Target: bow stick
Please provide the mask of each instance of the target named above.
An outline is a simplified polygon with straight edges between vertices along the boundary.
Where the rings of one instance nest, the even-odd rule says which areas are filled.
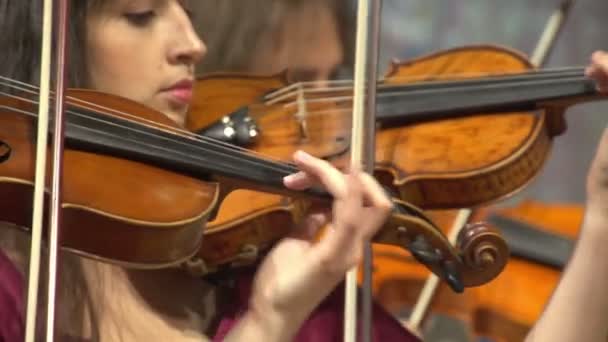
[[[358,167],[366,173],[373,174],[375,158],[375,120],[377,76],[379,44],[381,0],[372,0],[372,11],[370,16],[369,4],[368,0],[362,0],[358,2],[356,47],[355,64],[352,132],[351,139],[351,167]],[[345,291],[344,342],[352,342],[356,341],[357,301],[357,269],[355,268],[347,273]],[[363,263],[364,273],[363,296],[363,326],[362,330],[364,341],[369,341],[371,337],[371,264],[372,258],[371,243],[366,243]],[[371,41],[368,46],[369,27],[373,29]],[[367,111],[365,111],[366,97],[364,90],[367,81]],[[371,61],[367,63],[368,49],[371,49]]]
[[[32,228],[32,237],[30,255],[30,266],[28,274],[28,291],[26,325],[26,342],[35,342],[40,265],[40,254],[42,243],[45,183],[46,179],[47,139],[49,132],[49,121],[48,116],[50,96],[50,78],[53,44],[53,0],[44,0],[43,12],[41,66],[36,158]],[[55,316],[57,273],[59,238],[59,223],[61,219],[61,181],[63,158],[64,117],[65,65],[67,50],[67,21],[69,10],[67,0],[58,0],[58,12],[59,17],[56,44],[56,77],[54,129],[53,133],[54,139],[52,161],[52,176],[50,196],[51,201],[49,217],[48,242],[48,276],[46,322],[46,341],[51,342],[55,341]]]

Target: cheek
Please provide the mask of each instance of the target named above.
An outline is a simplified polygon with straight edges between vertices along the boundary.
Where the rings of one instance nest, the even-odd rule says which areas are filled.
[[[103,29],[92,30],[88,40],[88,52],[87,65],[90,75],[91,82],[90,87],[99,91],[117,95],[146,104],[150,102],[155,93],[156,83],[151,75],[158,74],[157,67],[146,60],[146,52],[137,40],[125,33],[107,27]]]

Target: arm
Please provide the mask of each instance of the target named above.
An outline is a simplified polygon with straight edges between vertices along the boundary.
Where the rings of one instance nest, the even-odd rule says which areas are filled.
[[[608,334],[608,219],[604,213],[593,211],[588,207],[582,232],[576,248],[570,261],[563,274],[562,278],[542,316],[533,328],[527,337],[526,342],[592,341],[605,341]]]
[[[570,261],[563,274],[562,278],[542,316],[527,337],[527,341],[541,342],[548,341],[605,341],[608,336],[608,128],[603,136],[588,175],[587,184],[587,200],[584,220],[579,240]],[[597,52],[592,55],[592,62],[585,72],[597,81],[599,91],[604,92],[608,91],[608,53]]]

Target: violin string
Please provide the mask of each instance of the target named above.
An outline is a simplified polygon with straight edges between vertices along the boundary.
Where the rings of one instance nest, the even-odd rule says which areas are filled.
[[[213,141],[213,144],[217,146],[223,145],[222,147],[228,148],[231,151],[239,151],[249,155],[253,155],[268,162],[285,163],[283,161],[267,156],[236,146],[207,137],[197,135],[191,132],[166,125],[161,124],[135,116],[131,114],[122,112],[93,103],[69,97],[69,104],[79,103],[111,112],[117,113],[135,120],[130,120],[141,124],[143,120],[147,125],[157,129],[165,129],[169,133],[178,133],[182,137],[186,137],[192,140],[201,142],[206,141]],[[32,93],[34,92],[9,84],[8,87],[17,89]],[[38,102],[16,96],[12,96],[14,97],[34,104]],[[25,86],[34,87],[20,82],[12,82],[18,84],[22,84]],[[383,96],[395,96],[399,94],[383,94]],[[327,113],[327,111],[317,111],[317,113],[310,112],[314,114],[321,113]],[[342,112],[339,110],[334,110],[330,112],[337,113]],[[347,100],[347,97],[342,97],[341,100]],[[99,118],[95,118],[96,120],[100,120]],[[348,112],[348,109],[343,110]],[[108,113],[100,113],[103,114],[110,114]]]
[[[19,85],[23,87],[28,87],[32,89],[37,90],[40,88],[38,87],[33,85],[17,80],[13,79],[3,76],[0,75],[0,80],[2,80],[8,83],[13,83]]]
[[[307,111],[307,115],[310,117],[320,115],[326,116],[332,114],[332,115],[343,114],[349,115],[351,103],[349,103],[350,97],[344,96],[342,97],[336,97],[332,100],[339,103],[338,108],[327,110],[329,109]],[[73,99],[74,102],[79,102],[108,111],[112,111],[126,116],[130,116],[139,121],[148,121],[148,123],[157,127],[172,130],[176,130],[176,128],[140,118],[126,113],[122,113],[115,110],[77,99]],[[193,139],[202,139],[206,138],[187,131],[181,131],[182,135],[188,134],[192,136]],[[262,158],[280,163],[280,160],[259,154],[258,155]],[[379,96],[384,97],[397,96],[402,94],[396,93],[384,93]],[[219,142],[230,148],[235,149],[236,147],[227,143]],[[316,99],[314,100],[309,100],[309,103],[322,102],[322,99]],[[574,68],[569,68],[569,70],[574,70]],[[271,111],[265,111],[269,114]],[[561,69],[562,71],[567,69]],[[29,85],[25,84],[23,85],[27,86]],[[21,82],[17,82],[22,84]]]
[[[535,74],[552,73],[568,71],[584,70],[584,67],[578,66],[567,67],[547,68],[540,70],[533,70],[521,72],[520,71],[496,73],[490,74],[487,72],[479,72],[459,73],[436,75],[412,75],[391,77],[389,81],[396,82],[428,81],[430,77],[439,77],[445,79],[451,79],[458,80],[467,77],[493,77],[497,76]],[[308,81],[295,83],[279,89],[266,95],[264,98],[267,100],[272,100],[282,95],[297,93],[298,90],[308,91],[310,89],[329,91],[335,91],[336,89],[351,90],[353,81],[347,79],[345,80],[315,81]],[[380,78],[377,82],[384,82],[386,78]],[[321,84],[324,86],[319,86]]]
[[[487,83],[506,82],[518,80],[537,79],[548,77],[562,77],[569,74],[582,74],[584,70],[577,68],[567,68],[569,69],[547,70],[534,72],[488,75],[484,75],[484,77],[474,77],[471,75],[461,75],[461,77],[446,79],[429,79],[426,77],[419,82],[411,82],[396,84],[393,83],[380,85],[383,88],[387,88],[391,89],[403,87],[418,87],[433,88],[451,87],[465,85],[472,83]],[[322,88],[314,88],[305,90],[310,94],[321,93],[325,90]],[[351,90],[347,88],[340,88],[339,90]]]
[[[581,67],[564,67],[562,68],[544,69],[540,71],[535,71],[520,73],[512,73],[509,75],[515,75],[520,78],[523,75],[531,75],[536,76],[544,74],[555,74],[561,72],[583,71]],[[345,95],[343,96],[337,96],[326,98],[318,98],[305,100],[307,104],[329,102],[337,102],[341,103],[351,100],[352,96]],[[75,102],[80,102],[80,103],[96,107],[103,110],[110,111],[126,116],[131,114],[125,113],[120,113],[113,109],[103,107],[97,104],[91,103],[78,99],[70,98]],[[21,82],[0,76],[0,79],[15,83],[25,87],[36,89],[36,87],[23,82]],[[418,84],[427,86],[434,85],[445,85],[446,81],[426,81]],[[389,93],[385,92],[377,95],[382,98],[401,95],[401,93]],[[163,127],[167,129],[172,129],[174,127],[154,122],[148,120],[150,124],[153,124],[159,127]],[[312,90],[308,90],[309,93],[323,93],[325,89],[314,89]],[[294,107],[294,101],[283,105],[285,107]],[[265,110],[259,117],[272,112],[269,110]],[[316,82],[301,82],[300,85],[305,84],[316,84]],[[351,81],[345,80],[347,81],[339,81],[343,84],[346,84]],[[336,88],[324,88],[332,91],[336,91]],[[315,111],[307,111],[307,114],[313,114]],[[414,77],[402,77],[401,79],[416,78]],[[28,90],[19,87],[20,90],[27,92]],[[459,80],[456,82],[470,81],[471,80]],[[504,72],[503,74],[495,76],[496,77],[505,76]],[[396,85],[387,85],[390,87],[396,88]],[[326,113],[326,110],[316,111],[318,112]],[[288,114],[294,115],[297,112],[287,113]],[[190,133],[194,136],[198,136],[195,133]],[[139,120],[146,121],[145,119],[139,118]],[[468,75],[478,75],[472,73]],[[462,78],[463,74],[458,75]],[[386,88],[387,84],[382,87]],[[348,90],[348,88],[344,88],[343,89]],[[35,94],[31,91],[28,92]]]
[[[136,118],[141,121],[144,121],[157,126],[160,128],[171,129],[175,129],[175,127],[156,122],[148,119],[143,118],[111,108],[106,107],[101,105],[76,98],[72,96],[67,96],[67,99],[71,100],[70,105],[78,104],[98,108],[96,109],[107,111],[101,114],[116,114]],[[20,90],[34,95],[38,94],[34,91],[38,89],[34,86],[18,81],[14,81],[14,82],[28,86],[33,89],[31,90],[25,89],[20,87],[11,85],[6,83],[0,82],[0,85],[4,85],[10,88]],[[0,79],[6,79],[12,81],[12,80],[0,76]],[[196,133],[188,132],[194,136],[196,136]]]
[[[328,109],[326,105],[321,109],[314,109],[306,108],[306,118],[313,118],[317,116],[338,115],[338,114],[343,115],[350,116],[352,108],[352,96],[346,96],[334,97],[330,100],[322,98],[318,99],[312,99],[307,101],[307,105],[319,105],[331,102],[333,108]],[[392,98],[413,94],[412,92],[402,91],[403,92],[383,93],[377,95],[380,100],[389,100]],[[579,76],[577,77],[570,77],[560,81],[579,82],[583,82],[589,79],[585,77]],[[425,91],[417,90],[418,95],[423,95]],[[288,108],[295,108],[295,106],[284,105]]]
[[[536,81],[546,78],[562,78],[569,77],[573,74],[578,75],[582,75],[584,70],[582,67],[563,67],[559,68],[545,69],[538,71],[533,71],[506,73],[491,75],[485,73],[453,74],[459,78],[449,81],[443,80],[428,80],[428,76],[415,76],[410,78],[421,77],[425,78],[424,82],[405,84],[392,84],[378,85],[381,91],[377,95],[379,99],[400,96],[404,93],[417,89],[433,90],[438,91],[450,87],[455,87],[470,86],[474,83],[491,83],[496,84],[497,80],[502,83],[527,80]],[[308,94],[314,94],[314,97],[309,98],[305,95],[304,101],[295,100],[281,103],[280,100],[287,99],[289,94],[284,95],[282,98],[255,104],[249,105],[248,109],[251,110],[256,105],[261,106],[265,106],[265,110],[261,111],[260,115],[255,116],[255,118],[261,118],[274,112],[268,107],[279,104],[284,108],[294,110],[289,114],[294,115],[302,110],[301,105],[320,104],[334,102],[338,106],[344,106],[350,109],[352,98],[352,90],[347,86],[343,87],[333,87],[303,90]],[[327,109],[317,110],[311,110],[304,108],[306,115],[313,115],[317,112],[327,112]],[[332,97],[325,97],[316,95],[330,93],[339,93]],[[301,88],[301,82],[282,89],[295,88]],[[464,76],[470,77],[484,75],[483,79],[462,78]],[[350,81],[345,80],[339,83],[348,85]],[[315,84],[315,82],[308,82],[308,84]],[[402,76],[401,80],[408,78]],[[338,92],[343,90],[343,95]]]
[[[391,84],[380,84],[376,87],[380,89],[392,88],[417,84],[424,86],[435,84],[440,85],[453,82],[474,81],[466,78],[481,78],[489,80],[493,78],[530,76],[535,77],[559,73],[584,71],[584,67],[565,67],[560,68],[545,69],[538,71],[533,71],[493,74],[483,73],[471,73],[449,74],[439,75],[441,78],[429,79],[429,75],[421,75],[397,77],[390,78]],[[288,86],[267,95],[264,98],[266,104],[271,105],[276,104],[291,99],[290,105],[297,101],[293,99],[300,94],[306,95],[309,94],[321,94],[342,91],[351,93],[352,81],[348,80],[340,80],[338,81],[330,81],[328,86],[323,87],[313,86],[319,82],[302,82]],[[406,82],[411,84],[395,84],[400,82]],[[384,82],[383,78],[377,82]]]
[[[1,76],[0,77],[0,85],[3,85],[7,87],[37,96],[36,90],[38,90],[38,87],[27,83]],[[77,103],[87,106],[94,107],[100,110],[102,110],[125,116],[132,116],[131,114],[115,110],[115,109],[105,107],[95,103],[91,103],[71,96],[66,96],[70,104]],[[175,129],[175,127],[167,125],[135,116],[140,121],[144,121],[162,128],[173,130]],[[184,131],[184,134],[190,134],[194,139],[202,136],[192,132]],[[225,142],[220,142],[228,146],[234,146],[229,143]],[[287,113],[287,116],[289,116],[294,113]],[[264,111],[263,114],[265,114],[269,111]],[[16,84],[14,86],[10,83]],[[53,94],[52,90],[50,94]]]
[[[488,78],[483,80],[473,79],[464,79],[446,82],[444,81],[428,81],[417,83],[378,86],[382,92],[379,92],[378,97],[382,97],[395,92],[396,91],[410,91],[419,88],[424,88],[427,90],[432,90],[439,91],[450,88],[469,85],[474,82],[481,83],[497,84],[496,79],[490,79]],[[312,99],[318,102],[330,102],[338,100],[344,100],[345,97],[352,98],[348,91],[344,91],[342,95],[337,91],[331,91],[331,93],[338,93],[337,96],[322,97],[316,94],[326,94],[330,92],[317,92],[316,90],[312,90],[307,93],[309,95],[315,95]],[[552,76],[546,76],[553,79],[556,78],[571,76],[571,73],[564,72],[563,74],[552,74]],[[522,82],[526,80],[537,81],[544,78],[537,75],[529,75],[529,78],[525,78]],[[293,100],[282,105],[286,107],[294,107],[298,105],[297,101]],[[501,83],[506,83],[512,81],[516,81],[519,79],[515,79],[505,78],[507,79],[497,80]],[[312,100],[305,95],[304,103],[308,103]],[[517,77],[523,77],[518,75]]]
[[[215,153],[223,153],[223,156],[233,160],[237,160],[241,163],[245,162],[255,166],[261,166],[271,170],[285,174],[285,175],[297,172],[299,170],[293,166],[281,161],[275,163],[271,161],[258,158],[251,158],[252,154],[243,153],[240,151],[233,149],[226,150],[214,140],[210,141],[196,141],[180,135],[175,132],[166,132],[174,136],[160,136],[141,129],[135,129],[114,123],[107,120],[78,113],[67,109],[66,114],[74,116],[79,116],[91,120],[117,127],[121,127],[141,134],[156,138],[160,138],[178,145],[187,146],[202,151],[210,152],[210,147],[216,149]],[[204,159],[196,155],[187,154],[178,150],[170,149],[162,146],[154,145],[157,150],[164,150],[168,152],[172,152],[199,161],[204,161]],[[68,126],[76,127],[87,130],[95,130],[92,128],[67,121]],[[32,117],[37,117],[36,113],[28,111],[19,110],[20,113],[28,115]],[[109,134],[102,131],[95,131],[104,134]],[[126,120],[123,118],[117,117],[118,120]],[[184,141],[176,138],[186,138]],[[137,121],[132,123],[139,124]]]
[[[123,116],[130,119],[135,122],[145,123],[152,127],[165,130],[165,132],[178,132],[182,136],[188,136],[190,139],[200,141],[213,141],[214,144],[223,146],[232,150],[236,150],[265,159],[265,161],[273,162],[284,163],[285,161],[265,155],[259,153],[242,147],[233,145],[222,141],[193,133],[189,131],[160,123],[121,111],[110,108],[94,103],[75,98],[71,96],[67,96],[68,104],[73,105],[84,105],[88,107],[93,107],[107,112],[100,112],[97,114],[110,115],[115,114]],[[4,92],[0,92],[1,94],[36,105],[37,101],[10,94]],[[15,86],[9,85],[5,85],[11,88],[15,88]],[[32,95],[36,95],[36,94],[28,90]],[[4,83],[0,82],[0,86]]]
[[[352,84],[353,80],[332,80],[328,81],[308,81],[295,83],[280,89],[265,96],[265,100],[271,100],[289,90],[296,88],[303,88],[307,92],[330,92],[340,90],[350,90],[350,87],[344,87]],[[573,66],[575,67],[548,68],[537,71],[498,74],[476,73],[446,74],[440,76],[445,77],[474,77],[489,76],[487,77],[510,75],[525,75],[527,74],[534,75],[567,71],[583,71],[584,67]],[[412,81],[428,81],[428,75],[422,75],[418,76],[408,76],[392,77],[391,81],[411,82]],[[2,76],[0,76],[0,80],[10,83],[14,83],[24,87],[28,87],[33,90],[38,90],[38,87],[21,81]],[[326,85],[324,87],[317,86],[320,84]],[[378,85],[384,87],[388,85]],[[381,78],[379,82],[384,81]]]
[[[306,118],[313,118],[318,116],[322,116],[326,117],[331,116],[351,116],[352,108],[352,96],[333,97],[331,100],[333,108],[328,109],[325,105],[323,109],[314,109],[306,108]],[[393,97],[403,96],[406,91],[401,92],[385,93],[376,95],[382,99],[389,99]],[[575,76],[565,75],[568,77],[559,81],[583,82],[589,79],[583,76]],[[329,100],[326,98],[318,98],[320,99],[307,100],[307,105],[322,104]],[[295,108],[295,106],[291,106],[291,108]],[[422,91],[418,90],[419,94]]]
[[[167,125],[143,118],[121,111],[110,108],[69,96],[67,96],[68,103],[72,105],[76,103],[90,107],[95,107],[96,109],[105,111],[107,112],[101,114],[112,114],[112,113],[132,118],[138,121],[142,121],[162,129],[173,131],[177,130],[176,127]],[[247,152],[256,156],[272,162],[281,163],[286,161],[270,156],[261,154],[255,151],[253,151],[218,140],[217,141],[218,144],[223,144],[225,147],[238,150],[239,149],[244,152]],[[23,82],[0,76],[0,80],[4,80],[33,89],[37,89],[37,87]],[[180,133],[184,135],[189,135],[193,139],[213,139],[185,130],[180,130]],[[0,85],[5,84],[7,87],[23,91],[30,94],[38,96],[36,92],[16,86],[0,81]],[[36,104],[34,101],[28,100],[31,104]],[[24,100],[23,98],[17,97],[19,99]]]
[[[275,171],[280,171],[284,172],[287,170],[292,171],[292,166],[284,161],[236,146],[231,145],[211,138],[195,135],[190,132],[177,128],[167,126],[171,130],[165,130],[164,133],[172,134],[178,137],[185,138],[192,142],[203,144],[210,144],[214,148],[221,148],[225,150],[227,154],[231,152],[232,154],[237,153],[242,158],[249,158],[254,157],[263,166],[271,166],[272,163]],[[94,117],[69,110],[67,112],[74,116],[82,117],[102,123],[133,130],[147,135],[152,136],[149,132],[134,129],[116,124],[102,118],[102,116]],[[153,129],[160,129],[155,125],[150,125],[141,122],[137,116],[130,116],[137,120],[128,118],[116,117],[118,119],[131,122],[137,124],[146,126]],[[15,95],[0,91],[0,94],[26,102],[32,104],[36,105],[37,101],[20,97]],[[36,114],[26,110],[25,114],[36,117]],[[178,142],[177,139],[172,142]]]
[[[251,159],[249,155],[244,155],[238,151],[220,151],[213,151],[216,153],[223,153],[223,157],[238,161],[239,163],[245,162],[255,166],[261,166],[271,170],[284,173],[285,175],[299,171],[296,168],[281,162],[277,163],[262,163],[262,160],[258,159]],[[208,148],[217,148],[222,146],[212,146],[217,145],[215,141],[208,142],[202,141],[198,141],[198,144],[194,144],[196,141],[186,138],[186,140],[175,139],[183,137],[174,133],[174,137],[162,136],[138,129],[126,128],[132,131],[156,138],[160,138],[166,141],[206,152],[213,152]],[[206,160],[196,154],[192,155],[184,152],[178,149],[171,149],[161,145],[153,145],[155,149],[179,154],[180,155],[201,162]],[[85,126],[72,123],[68,124],[87,130],[93,130],[99,133],[108,135],[108,133],[90,128]],[[121,127],[123,126],[107,121],[103,123]],[[71,116],[78,113],[70,112]],[[88,119],[96,119],[91,117],[87,116]],[[238,152],[236,153],[230,153],[228,152]]]
[[[311,105],[329,103],[339,106],[343,104],[350,107],[352,102],[352,96],[346,95],[341,96],[337,96],[329,98],[315,98],[306,100],[306,104]],[[399,91],[387,92],[380,93],[376,96],[380,99],[387,99],[407,95],[411,95],[415,92],[419,94],[427,94],[440,91],[440,90],[433,89],[425,90],[404,89]],[[589,79],[587,77],[581,76],[568,76],[554,81],[584,81]],[[282,105],[286,108],[297,108],[298,104],[292,102]],[[310,114],[320,110],[307,110],[307,114]],[[511,84],[511,86],[522,84],[520,83]],[[471,89],[471,92],[474,93],[475,89]],[[536,80],[533,82],[539,82],[542,80]],[[469,87],[480,87],[474,85]],[[325,108],[320,111],[326,110]],[[483,87],[489,87],[488,85]]]

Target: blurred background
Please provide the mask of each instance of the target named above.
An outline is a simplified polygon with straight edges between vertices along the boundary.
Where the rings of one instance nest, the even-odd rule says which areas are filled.
[[[540,173],[526,188],[509,199],[496,203],[504,212],[528,223],[527,231],[545,231],[540,243],[527,241],[528,235],[523,234],[519,247],[526,245],[528,255],[511,256],[505,270],[498,278],[463,297],[457,296],[443,285],[435,307],[438,312],[474,312],[461,320],[473,326],[479,336],[492,335],[492,341],[520,341],[540,315],[568,259],[580,226],[585,195],[586,175],[600,137],[608,121],[608,102],[597,101],[570,107],[566,114],[568,130],[555,139],[552,151]],[[355,0],[192,0],[191,5],[195,9],[194,24],[208,47],[208,54],[197,70],[200,75],[216,72],[236,72],[261,75],[273,75],[286,70],[289,82],[314,81],[320,86],[334,79],[352,79],[356,7]],[[451,48],[474,44],[498,45],[517,50],[526,55],[533,52],[550,17],[561,5],[563,0],[383,0],[380,64],[380,75],[384,74],[392,60],[404,61]],[[545,64],[544,68],[585,67],[595,50],[608,50],[608,28],[604,22],[608,12],[608,0],[579,0],[574,3]],[[426,269],[418,268],[417,276],[411,276],[418,265],[402,248],[380,249],[387,246],[374,246],[374,296],[383,306],[400,319],[406,319],[428,273]],[[426,329],[425,340],[440,342],[473,340],[467,337],[457,338],[458,324],[435,323],[431,320]],[[560,260],[548,265],[545,260],[529,258],[544,252]],[[450,229],[453,217],[448,217],[438,223],[443,229]],[[560,235],[559,242],[547,243],[547,232]],[[500,229],[518,227],[518,223],[504,221]],[[516,206],[537,201],[540,205]],[[435,322],[442,322],[439,314]]]

